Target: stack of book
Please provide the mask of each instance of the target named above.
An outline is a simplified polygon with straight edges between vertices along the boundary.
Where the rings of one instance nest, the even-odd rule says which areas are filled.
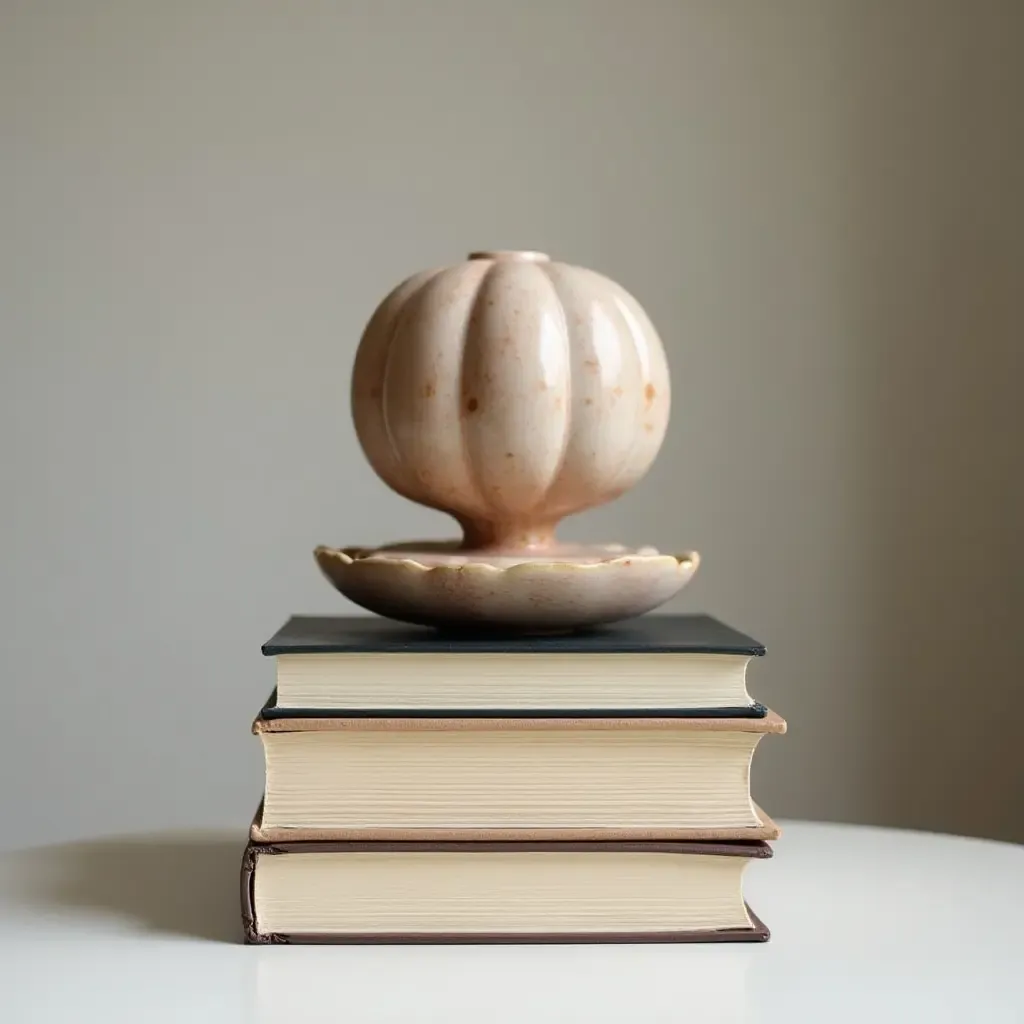
[[[768,930],[744,901],[742,878],[752,859],[770,857],[779,829],[751,798],[750,772],[754,751],[765,734],[785,732],[784,720],[748,695],[746,669],[765,647],[716,619],[705,615],[651,615],[598,630],[573,635],[514,638],[476,634],[455,636],[372,617],[292,617],[262,649],[276,660],[276,687],[252,726],[265,752],[265,793],[250,830],[242,867],[242,914],[247,942],[416,942],[756,941],[768,938]]]

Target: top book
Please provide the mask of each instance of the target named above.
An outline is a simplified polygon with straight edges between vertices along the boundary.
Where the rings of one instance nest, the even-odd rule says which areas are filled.
[[[767,710],[747,693],[746,672],[750,660],[766,653],[763,644],[707,614],[650,615],[603,628],[573,634],[523,637],[483,633],[446,633],[368,616],[294,616],[261,648],[264,655],[276,658],[276,692],[261,713],[263,718],[337,715],[454,717],[465,716],[575,717],[649,715],[764,717]]]

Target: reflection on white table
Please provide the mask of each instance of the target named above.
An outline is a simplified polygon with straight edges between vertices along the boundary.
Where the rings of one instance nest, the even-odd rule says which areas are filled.
[[[773,931],[766,945],[249,947],[239,944],[238,869],[244,836],[222,833],[176,833],[96,840],[0,855],[0,1019],[7,1024],[26,1022],[188,1022],[194,1024],[344,1022],[601,1022],[855,1022],[1024,1022],[1024,943],[1018,931],[1024,908],[1024,847],[949,836],[848,826],[786,822],[773,860],[751,864],[745,889],[752,905]]]

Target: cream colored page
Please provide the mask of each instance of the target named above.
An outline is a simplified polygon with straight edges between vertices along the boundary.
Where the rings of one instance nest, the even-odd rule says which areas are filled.
[[[482,655],[404,654],[327,655],[297,654],[278,658],[278,705],[284,707],[341,708],[535,708],[726,707],[750,702],[745,687],[746,657],[715,655],[650,655],[582,654],[569,656],[486,654]]]
[[[321,853],[264,855],[259,859],[254,885],[257,919],[262,932],[344,931],[355,932],[567,932],[633,930],[663,931],[750,926],[742,898],[741,877],[748,861],[743,857],[621,853],[439,853]]]
[[[746,827],[760,824],[749,794],[750,761],[761,734],[627,730],[619,731],[357,731],[263,734],[267,765],[267,785],[263,822],[265,826],[376,827],[667,827]]]

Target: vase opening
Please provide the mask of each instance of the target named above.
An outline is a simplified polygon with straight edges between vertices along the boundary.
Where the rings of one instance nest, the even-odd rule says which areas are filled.
[[[548,262],[551,258],[546,254],[538,251],[502,250],[484,250],[471,252],[468,258],[472,260],[488,260],[530,262]]]

